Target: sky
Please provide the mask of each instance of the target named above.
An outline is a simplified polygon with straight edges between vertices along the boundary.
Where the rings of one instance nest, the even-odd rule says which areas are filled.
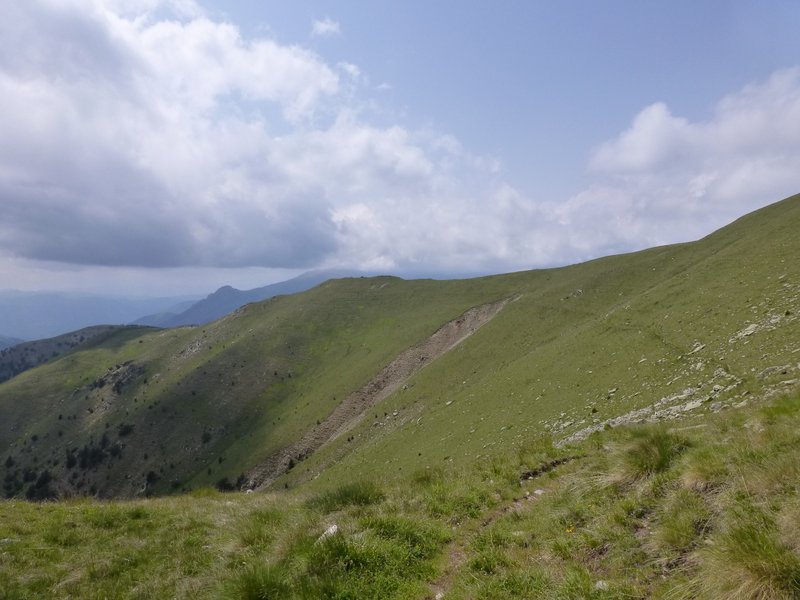
[[[800,191],[800,5],[795,0],[674,2],[510,0],[502,3],[469,1],[271,2],[204,0],[0,0],[0,289],[81,291],[121,295],[158,296],[207,293],[224,284],[250,289],[321,267],[422,276],[461,276],[564,265],[600,256],[700,238],[746,213]]]

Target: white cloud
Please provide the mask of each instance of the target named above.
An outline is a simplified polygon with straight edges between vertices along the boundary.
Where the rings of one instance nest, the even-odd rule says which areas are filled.
[[[462,272],[508,270],[566,262],[644,246],[698,237],[744,212],[796,191],[800,162],[800,69],[781,71],[722,100],[708,121],[696,122],[674,115],[664,103],[644,108],[625,132],[599,146],[590,159],[591,186],[562,203],[537,201],[506,182],[496,160],[472,154],[450,135],[393,124],[377,126],[359,111],[371,91],[357,64],[330,64],[312,51],[264,37],[247,38],[233,25],[210,20],[193,2],[145,0],[88,3],[77,0],[43,0],[0,4],[0,120],[0,258],[14,256],[15,270],[0,269],[13,275],[32,262],[123,267],[141,274],[141,268],[304,268],[322,266]]]
[[[20,39],[0,39],[0,198],[4,217],[0,225],[0,249],[24,259],[90,265],[170,268],[183,266],[300,268],[326,264],[475,268],[509,252],[502,233],[506,213],[493,214],[494,162],[470,155],[450,136],[392,125],[372,126],[358,113],[360,68],[347,62],[331,67],[312,52],[265,38],[245,39],[235,26],[173,8],[175,3],[141,1],[126,4],[126,12],[117,13],[101,2],[84,11],[74,2],[33,2],[5,10],[5,22],[13,23]],[[496,234],[491,240],[482,235],[491,221]],[[21,52],[11,51],[24,38]]]
[[[337,66],[351,78],[355,81],[361,77],[361,72],[360,68],[356,65],[348,62],[339,62]]]
[[[685,119],[677,118],[671,114],[668,107],[662,103],[657,103],[643,109],[635,118],[630,128],[624,132],[616,139],[601,145],[594,153],[590,162],[590,167],[595,170],[612,172],[616,171],[635,172],[651,170],[658,167],[676,156],[691,141],[692,131]]]
[[[321,20],[315,20],[312,24],[312,36],[328,37],[342,34],[341,31],[340,23],[327,17]]]
[[[745,213],[800,191],[800,67],[776,71],[766,81],[753,83],[719,101],[710,120],[693,122],[673,115],[666,105],[659,103],[644,108],[633,120],[631,126],[617,137],[599,146],[590,157],[589,168],[595,179],[593,185],[558,208],[559,215],[585,236],[571,244],[587,254],[693,239],[703,235]],[[596,223],[603,223],[601,240]]]
[[[294,46],[282,46],[269,39],[244,40],[234,26],[179,14],[159,20],[149,11],[125,18],[99,3],[86,11],[76,2],[34,3],[2,8],[3,21],[14,25],[15,35],[0,38],[0,199],[5,217],[0,225],[0,247],[25,258],[94,264],[168,266],[199,263],[208,265],[273,264],[291,266],[308,263],[332,249],[333,234],[324,230],[328,219],[324,209],[284,188],[283,167],[267,162],[274,139],[269,129],[304,130],[327,111],[336,110],[340,77],[315,54]],[[146,9],[167,10],[175,3],[151,3]]]

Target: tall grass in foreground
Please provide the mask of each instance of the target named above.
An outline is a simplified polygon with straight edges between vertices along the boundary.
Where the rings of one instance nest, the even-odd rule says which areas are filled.
[[[713,537],[713,544],[699,555],[703,562],[702,575],[698,580],[700,590],[707,596],[714,595],[734,599],[767,598],[800,598],[800,556],[789,546],[781,541],[774,517],[768,507],[758,507],[744,500],[727,510],[723,518],[721,531]]]
[[[710,599],[725,598],[756,600],[800,598],[800,423],[800,396],[777,399],[770,407],[703,416],[693,424],[679,423],[675,426],[641,426],[599,434],[583,443],[585,458],[566,464],[528,484],[541,494],[528,501],[530,507],[501,513],[466,542],[469,559],[459,573],[448,598],[621,598]]]
[[[502,459],[488,460],[469,469],[430,468],[417,471],[401,486],[367,479],[303,493],[261,494],[223,494],[209,490],[182,497],[109,503],[82,501],[36,504],[15,501],[0,504],[0,595],[1,599],[56,598],[215,598],[240,599],[299,598],[426,598],[442,592],[448,600],[526,598],[799,599],[800,593],[800,397],[794,395],[763,409],[753,407],[666,426],[634,427],[599,433],[577,447],[555,449],[547,440],[533,441]]]

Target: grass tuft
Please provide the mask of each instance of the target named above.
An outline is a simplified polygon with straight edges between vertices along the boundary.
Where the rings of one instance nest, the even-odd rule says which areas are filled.
[[[366,506],[381,502],[386,497],[378,485],[370,481],[361,481],[342,485],[335,489],[321,493],[308,501],[309,506],[324,513],[330,513],[351,506]]]
[[[382,516],[380,517],[370,517],[363,520],[362,525],[371,530],[382,539],[392,541],[403,546],[409,557],[418,560],[425,560],[433,558],[438,552],[442,544],[449,538],[440,526],[427,523],[420,519],[414,520],[398,516]]]
[[[684,456],[680,479],[681,483],[685,486],[702,492],[708,490],[714,489],[724,484],[729,474],[728,467],[724,459],[724,455],[718,447],[708,446],[689,450]]]
[[[701,587],[706,594],[735,599],[800,598],[800,557],[788,546],[781,542],[775,521],[771,515],[762,508],[744,503],[729,512],[726,529],[713,539],[713,545],[701,555],[704,559],[703,572],[699,580]]]
[[[245,567],[228,583],[224,592],[225,596],[231,600],[282,600],[291,597],[291,586],[285,573],[278,567],[260,564],[254,564]]]
[[[706,532],[710,518],[710,512],[703,497],[695,491],[680,488],[669,494],[661,509],[658,511],[655,538],[659,546],[667,550],[682,553],[687,552],[701,540]]]
[[[619,455],[617,476],[622,480],[630,482],[646,478],[667,471],[673,463],[689,446],[689,442],[684,438],[672,433],[661,427],[632,429],[630,441],[624,445]]]

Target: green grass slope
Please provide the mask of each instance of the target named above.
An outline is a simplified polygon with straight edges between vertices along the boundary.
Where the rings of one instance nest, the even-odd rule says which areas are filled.
[[[567,268],[497,277],[520,297],[456,349],[421,371],[354,431],[351,443],[341,439],[323,449],[287,477],[290,486],[316,476],[319,483],[333,482],[355,471],[381,477],[402,475],[410,469],[491,459],[500,450],[546,430],[555,439],[625,422],[672,419],[691,412],[716,410],[739,402],[749,394],[759,395],[783,389],[797,380],[800,363],[800,239],[800,198],[794,197],[750,215],[698,242],[612,257]]]
[[[110,335],[123,327],[119,326],[100,325],[85,328],[66,334],[41,340],[27,341],[17,340],[7,346],[3,346],[3,340],[11,338],[0,338],[0,384],[27,370],[82,347],[82,345],[92,340],[96,341]]]
[[[13,465],[5,468],[7,495],[31,490],[33,476],[48,472],[53,481],[43,493],[121,495],[170,491],[216,482],[225,476],[233,480],[263,457],[289,443],[328,414],[341,398],[364,382],[392,357],[446,321],[497,292],[479,282],[466,292],[449,293],[435,281],[407,283],[393,278],[337,280],[295,297],[283,297],[247,307],[205,328],[158,331],[130,328],[97,345],[26,372],[0,386],[0,446]]]
[[[558,448],[533,436],[524,445],[499,451],[492,461],[460,469],[452,464],[414,471],[403,483],[352,478],[325,491],[222,494],[210,489],[173,497],[110,502],[82,499],[40,504],[16,500],[0,501],[0,596],[6,600],[41,598],[228,598],[232,599],[405,598],[486,599],[538,598],[789,599],[800,596],[800,438],[800,396],[796,393],[708,414],[690,416],[673,425],[634,425],[598,432],[580,443]]]
[[[235,486],[284,449],[322,425],[344,399],[369,385],[385,365],[473,307],[508,299],[502,311],[465,340],[403,381],[396,392],[370,408],[351,430],[297,460],[273,485],[282,488],[308,483],[322,490],[354,475],[404,481],[416,470],[489,463],[509,448],[544,432],[556,439],[587,436],[591,430],[644,420],[665,421],[721,409],[791,387],[800,362],[800,239],[800,198],[794,197],[749,215],[701,241],[597,260],[575,266],[460,281],[406,281],[389,277],[333,280],[304,293],[253,304],[205,327],[160,331],[133,328],[17,376],[0,385],[0,465],[5,495],[38,498],[71,495],[129,496],[175,492],[208,485]]]

